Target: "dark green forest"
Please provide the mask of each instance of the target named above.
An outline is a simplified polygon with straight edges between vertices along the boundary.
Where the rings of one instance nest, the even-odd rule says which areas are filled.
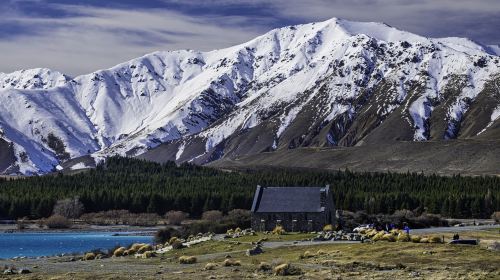
[[[500,210],[500,178],[496,177],[429,176],[415,173],[400,174],[390,173],[356,173],[348,171],[336,172],[280,169],[237,171],[230,172],[188,164],[177,166],[173,163],[160,164],[127,158],[112,157],[95,169],[73,175],[65,175],[61,174],[0,181],[0,218],[38,218],[50,216],[55,202],[59,199],[77,197],[83,202],[86,212],[96,212],[115,209],[126,209],[136,213],[155,212],[161,215],[170,210],[179,210],[187,212],[193,217],[199,217],[203,211],[218,209],[225,212],[238,208],[250,209],[256,185],[271,186],[319,186],[331,184],[337,208],[353,211],[363,210],[370,214],[384,213],[389,214],[401,209],[424,211],[454,218],[484,218]]]

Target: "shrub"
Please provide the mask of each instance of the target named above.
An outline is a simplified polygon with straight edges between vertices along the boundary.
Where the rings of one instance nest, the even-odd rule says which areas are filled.
[[[277,276],[298,275],[302,273],[300,269],[291,265],[287,263],[276,266],[274,269],[274,274]]]
[[[433,236],[429,238],[429,243],[441,243],[443,242],[441,237],[439,236]]]
[[[138,255],[139,254],[143,254],[145,252],[154,250],[153,249],[153,247],[151,245],[147,244],[145,245],[144,245],[137,250]]]
[[[237,227],[245,228],[249,228],[251,225],[251,214],[249,210],[241,209],[232,209],[234,210],[229,211],[227,215],[224,219],[226,224],[232,224]]]
[[[174,250],[175,248],[175,250],[184,248],[184,246],[181,240],[177,239],[170,244],[171,245]]]
[[[218,222],[222,220],[223,216],[222,212],[217,210],[209,210],[211,211],[207,211],[202,214],[202,219],[207,221],[214,222]]]
[[[272,267],[269,263],[265,262],[261,262],[258,266],[258,270],[263,271],[269,271],[273,268]]]
[[[83,213],[84,211],[84,207],[83,203],[81,203],[78,197],[74,197],[76,198],[68,198],[60,200],[57,201],[54,207],[53,211],[54,215],[59,215],[64,217],[69,218],[75,219],[80,217]]]
[[[408,234],[404,233],[399,233],[397,239],[398,242],[407,242],[411,241],[410,236]]]
[[[217,266],[217,264],[213,263],[207,263],[204,268],[204,270],[215,270],[215,269]]]
[[[299,254],[299,259],[303,259],[312,258],[316,256],[316,254],[313,254],[315,253],[309,251],[305,251],[305,252],[300,255]]]
[[[328,232],[334,231],[333,230],[333,225],[329,224],[328,224],[323,227],[323,231]]]
[[[161,218],[158,214],[154,213],[132,213],[127,210],[111,210],[107,211],[93,213],[88,213],[84,214],[79,218],[90,224],[105,225],[113,225],[122,224],[136,226],[153,226],[157,225]]]
[[[179,263],[182,264],[193,264],[197,262],[197,258],[193,256],[183,256],[179,257]]]
[[[167,212],[165,216],[169,223],[169,224],[174,225],[181,225],[183,221],[188,217],[187,213],[180,211],[172,211],[174,210]]]
[[[417,235],[412,235],[411,238],[411,242],[416,243],[420,243],[421,239],[421,237]]]
[[[499,223],[500,221],[500,211],[498,211],[494,212],[491,216],[491,220],[492,219],[497,223]]]
[[[374,235],[373,235],[371,239],[374,241],[377,241],[382,240],[382,239],[385,234],[385,232],[383,231],[379,231],[381,232],[378,232]]]
[[[180,232],[177,230],[173,228],[161,228],[163,229],[159,229],[155,234],[154,238],[154,242],[157,244],[163,244],[168,241],[171,240],[172,237],[178,237],[180,236]]]
[[[425,237],[420,239],[420,243],[429,243],[429,238]]]
[[[227,267],[234,266],[241,266],[241,262],[237,260],[235,260],[231,258],[228,258],[224,260],[223,265]]]
[[[83,260],[87,261],[90,260],[94,260],[96,258],[96,254],[91,252],[87,253],[86,253],[83,258]]]
[[[394,234],[387,233],[389,234],[385,234],[381,237],[381,241],[382,240],[390,242],[395,242],[396,240],[396,236],[392,235]]]
[[[147,251],[143,253],[141,257],[147,259],[147,258],[151,258],[156,257],[156,256],[155,252],[151,251]]]
[[[282,235],[286,233],[283,227],[281,226],[277,226],[273,229],[272,233],[278,235]]]
[[[130,250],[132,250],[136,252],[142,247],[148,244],[142,243],[135,243],[131,245],[129,249]]]
[[[45,224],[48,228],[55,229],[60,229],[69,228],[71,224],[71,222],[66,218],[60,215],[52,215],[52,216],[48,218],[45,220]]]
[[[113,256],[116,257],[124,256],[124,254],[127,249],[124,247],[121,247],[117,248],[115,251],[114,249]]]

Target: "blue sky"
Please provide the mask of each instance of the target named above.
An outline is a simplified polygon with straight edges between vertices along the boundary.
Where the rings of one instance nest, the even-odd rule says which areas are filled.
[[[485,44],[500,44],[500,0],[494,0],[321,0],[300,1],[296,0],[208,0],[204,1],[186,0],[0,0],[0,72],[10,72],[20,69],[46,67],[75,76],[111,66],[156,50],[194,49],[199,50],[209,50],[226,47],[249,40],[276,27],[324,20],[335,17],[353,20],[385,22],[398,28],[431,37],[445,37],[452,36],[467,37]]]

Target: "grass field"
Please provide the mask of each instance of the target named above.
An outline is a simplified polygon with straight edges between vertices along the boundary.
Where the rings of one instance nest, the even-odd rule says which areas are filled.
[[[500,279],[500,252],[488,250],[483,246],[461,246],[445,244],[430,244],[387,242],[346,244],[347,243],[322,244],[307,246],[288,246],[272,249],[264,248],[265,253],[255,256],[245,256],[245,250],[253,246],[248,242],[257,241],[262,235],[219,241],[210,241],[198,244],[192,247],[173,251],[152,259],[136,259],[132,257],[123,257],[98,260],[69,262],[67,258],[54,258],[38,260],[25,260],[4,262],[0,261],[0,265],[4,264],[30,268],[33,273],[25,276],[0,276],[5,278],[20,279],[190,279]],[[273,271],[259,271],[259,265],[263,261],[274,267],[282,263],[287,263],[301,271],[300,275],[288,276],[275,276]],[[500,235],[496,230],[484,231],[462,232],[460,236],[500,242]],[[178,263],[178,256],[197,256],[197,263],[183,265]],[[282,240],[301,240],[308,237],[300,234],[281,235]],[[242,265],[227,267],[222,264],[229,254],[233,260],[239,261]],[[214,263],[213,270],[205,270],[206,263]],[[447,232],[445,238],[452,236]],[[277,236],[272,237],[279,240]]]

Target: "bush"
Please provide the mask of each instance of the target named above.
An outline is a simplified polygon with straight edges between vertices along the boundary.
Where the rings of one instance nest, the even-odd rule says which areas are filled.
[[[496,211],[498,212],[494,212],[491,216],[491,220],[492,218],[496,223],[500,223],[500,211]]]
[[[429,243],[442,243],[443,241],[441,237],[439,236],[433,236],[429,238]]]
[[[266,262],[261,262],[258,266],[258,270],[263,271],[270,271],[272,268],[270,264]]]
[[[163,244],[168,241],[173,237],[178,237],[180,236],[180,232],[177,230],[173,228],[161,228],[163,229],[159,229],[155,234],[154,238],[154,242],[157,244]]]
[[[87,253],[86,253],[83,258],[83,260],[87,261],[90,260],[94,260],[96,258],[96,254],[91,252]]]
[[[143,253],[141,257],[145,259],[150,258],[156,257],[156,256],[155,252],[151,251],[147,251]]]
[[[154,250],[153,249],[153,248],[150,244],[146,244],[144,245],[137,250],[138,255],[139,254],[143,254],[145,252]]]
[[[227,222],[226,223],[235,225],[235,227],[245,228],[249,228],[251,225],[251,214],[249,210],[241,209],[234,209],[230,211],[229,211],[227,216],[223,219]]]
[[[397,239],[398,242],[407,242],[411,241],[411,239],[409,235],[405,233],[399,233]]]
[[[305,251],[305,252],[300,255],[299,254],[299,259],[304,259],[316,257],[316,253],[315,255],[314,253],[309,251]]]
[[[53,211],[54,215],[59,215],[68,218],[74,219],[78,218],[82,215],[84,211],[84,207],[83,203],[80,202],[78,197],[74,197],[76,198],[68,198],[60,200],[57,201],[54,207]]]
[[[124,247],[121,247],[117,248],[115,251],[114,249],[113,256],[116,257],[124,256],[124,254],[127,249]]]
[[[231,258],[228,258],[224,260],[223,265],[227,267],[236,266],[241,266],[241,262],[237,260],[235,260]]]
[[[412,235],[411,238],[411,242],[416,243],[420,243],[421,239],[421,237],[417,235]]]
[[[183,256],[179,257],[179,263],[182,264],[193,264],[197,262],[197,258],[193,256]]]
[[[148,244],[142,243],[135,243],[133,244],[132,244],[130,248],[128,249],[130,250],[134,250],[132,251],[136,252],[142,247]]]
[[[388,233],[389,234],[384,234],[381,239],[382,240],[390,242],[395,242],[396,240],[396,236],[392,234]]]
[[[178,239],[169,244],[171,245],[174,250],[175,248],[175,250],[184,248],[184,246],[181,240]]]
[[[207,211],[202,214],[202,219],[207,221],[214,222],[218,222],[222,220],[223,216],[222,212],[217,210],[210,210],[212,211]]]
[[[300,275],[302,273],[300,269],[291,265],[287,263],[276,266],[274,269],[274,274],[277,276]]]
[[[174,225],[181,225],[183,221],[187,218],[188,214],[184,212],[180,211],[172,211],[174,210],[167,212],[165,216],[169,223],[169,224]]]
[[[46,219],[45,222],[44,222],[47,227],[51,229],[63,229],[68,228],[71,226],[71,222],[66,218],[60,215],[52,215],[52,216]]]
[[[281,226],[277,226],[273,229],[272,233],[278,235],[282,235],[286,233],[283,227]]]
[[[100,212],[83,214],[80,218],[86,222],[86,223],[100,225],[116,225],[120,224],[136,226],[153,226],[157,225],[161,218],[158,214],[152,213],[132,213],[127,210],[110,210],[108,211]]]
[[[323,229],[324,232],[329,232],[333,231],[333,225],[329,224],[328,224],[324,226]]]
[[[213,263],[207,263],[204,268],[206,270],[215,270],[215,269],[217,266],[217,264]]]
[[[424,237],[420,239],[420,243],[429,243],[429,238],[425,237]]]

